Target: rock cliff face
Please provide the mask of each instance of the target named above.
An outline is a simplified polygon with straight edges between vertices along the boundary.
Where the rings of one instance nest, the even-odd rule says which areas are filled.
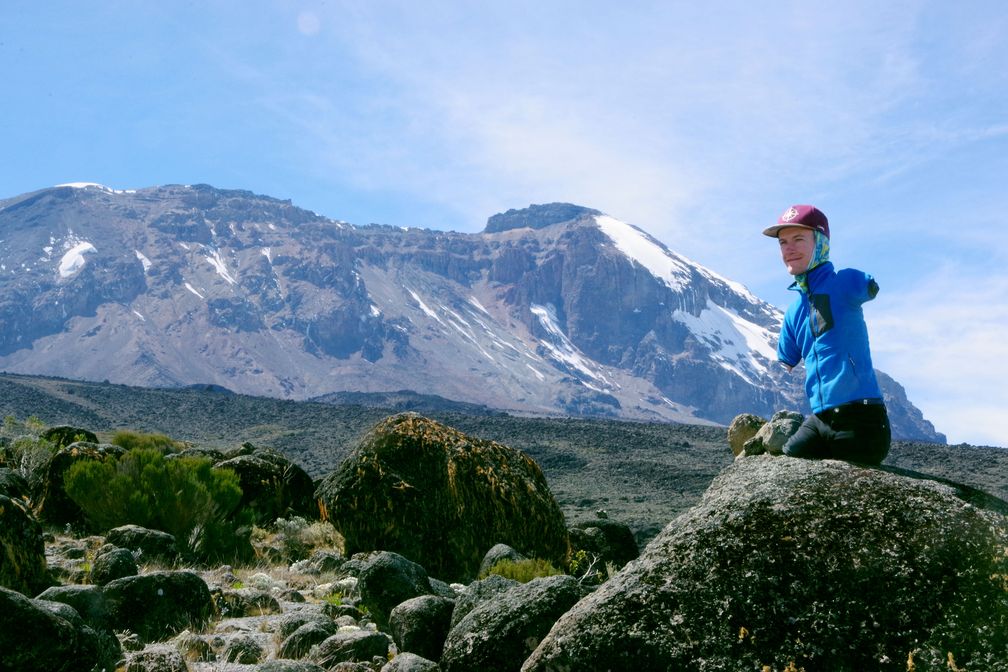
[[[640,230],[589,208],[551,203],[492,216],[481,234],[465,234],[376,226],[356,227],[297,208],[288,201],[201,185],[160,187],[124,192],[95,185],[50,188],[0,202],[0,370],[152,386],[219,385],[238,392],[302,399],[337,392],[383,392],[409,390],[516,412],[603,416],[635,419],[725,423],[742,411],[768,415],[781,408],[805,409],[799,383],[772,364],[780,312],[731,281],[672,252]],[[895,383],[882,377],[897,437],[943,441]]]
[[[732,670],[756,669],[883,670],[940,670],[953,658],[961,669],[1004,669],[1008,658],[1008,594],[1004,582],[1008,567],[1008,524],[1004,504],[974,491],[838,462],[762,456],[739,458],[714,481],[698,505],[669,524],[632,563],[562,616],[522,668],[526,671],[676,669]],[[1000,513],[964,501],[963,496],[987,507],[997,503]]]

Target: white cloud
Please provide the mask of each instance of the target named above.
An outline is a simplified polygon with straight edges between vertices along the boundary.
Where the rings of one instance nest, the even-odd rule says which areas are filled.
[[[865,309],[872,341],[874,363],[904,385],[910,398],[951,442],[1008,446],[1008,369],[1008,339],[1004,336],[1008,321],[1008,273],[982,275],[986,269],[976,269],[980,274],[964,274],[962,270],[949,267],[937,271],[912,290],[893,293],[880,293],[876,305],[866,304]]]

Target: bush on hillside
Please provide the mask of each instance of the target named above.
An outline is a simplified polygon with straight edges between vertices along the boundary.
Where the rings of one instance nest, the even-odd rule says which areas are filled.
[[[162,453],[177,452],[181,447],[178,442],[165,435],[156,433],[144,433],[131,430],[120,430],[114,434],[111,443],[127,450],[142,449],[155,449]]]
[[[242,494],[236,474],[226,469],[214,469],[209,459],[197,457],[177,457],[167,460],[157,448],[142,448],[128,451],[116,462],[81,461],[70,467],[64,481],[66,492],[82,509],[90,520],[102,530],[129,524],[134,524],[167,532],[202,558],[218,557],[225,552],[216,541],[225,530],[225,521],[238,504]]]
[[[515,561],[506,559],[496,563],[490,568],[486,575],[478,577],[482,579],[491,574],[495,574],[523,583],[527,583],[533,579],[563,574],[563,572],[556,568],[547,560],[535,558]]]

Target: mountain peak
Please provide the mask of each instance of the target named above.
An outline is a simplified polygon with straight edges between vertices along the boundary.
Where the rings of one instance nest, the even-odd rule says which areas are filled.
[[[511,209],[504,213],[498,213],[488,218],[484,233],[495,233],[522,228],[540,229],[555,224],[573,220],[586,215],[601,215],[602,213],[593,209],[568,203],[549,203],[540,205],[534,204],[522,209]]]

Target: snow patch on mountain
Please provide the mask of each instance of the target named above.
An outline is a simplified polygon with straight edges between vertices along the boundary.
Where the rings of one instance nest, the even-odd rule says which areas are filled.
[[[551,304],[541,305],[532,303],[530,307],[531,312],[536,316],[550,338],[539,341],[550,357],[564,368],[577,376],[583,385],[597,391],[602,391],[580,378],[578,374],[608,387],[612,386],[610,381],[597,370],[597,363],[583,354],[570,340],[560,327],[558,323],[555,307]]]
[[[135,250],[136,257],[141,263],[143,267],[145,274],[147,273],[152,265],[152,263],[148,257],[138,250]]]
[[[737,374],[749,383],[756,384],[758,378],[769,373],[768,363],[776,360],[775,336],[768,330],[744,319],[734,311],[716,304],[710,304],[697,316],[678,310],[673,312],[672,317],[685,325],[702,342],[710,348],[712,357],[721,366]]]
[[[211,249],[210,254],[204,258],[212,265],[213,265],[217,273],[225,280],[232,285],[236,284],[236,281],[227,268],[220,254],[219,250],[215,249]]]
[[[85,266],[86,262],[85,255],[91,253],[97,253],[95,248],[90,242],[84,241],[76,244],[66,251],[62,257],[58,269],[59,275],[63,278],[67,278],[76,274]]]
[[[600,230],[608,236],[622,253],[642,266],[674,290],[681,290],[687,286],[691,278],[690,265],[695,265],[670,251],[646,233],[631,225],[606,215],[599,215],[594,218]]]
[[[190,283],[186,282],[185,287],[192,293],[201,299],[205,299],[204,295],[195,289]]]

